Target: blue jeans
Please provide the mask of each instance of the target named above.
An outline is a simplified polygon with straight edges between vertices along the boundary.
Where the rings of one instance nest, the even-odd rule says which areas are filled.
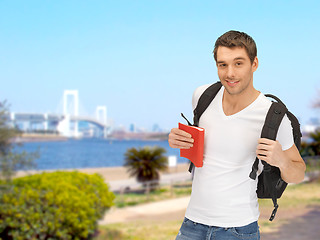
[[[226,228],[204,225],[205,224],[196,223],[192,221],[187,218],[185,218],[183,222],[179,232],[175,240],[237,240],[241,239],[250,240],[260,240],[260,234],[258,225],[257,221],[242,227],[236,227]]]

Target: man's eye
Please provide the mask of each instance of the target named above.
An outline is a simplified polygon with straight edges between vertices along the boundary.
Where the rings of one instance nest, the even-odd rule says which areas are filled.
[[[220,64],[217,66],[221,67],[225,67],[227,65],[225,64]]]
[[[238,66],[242,65],[242,62],[237,62],[236,65]]]

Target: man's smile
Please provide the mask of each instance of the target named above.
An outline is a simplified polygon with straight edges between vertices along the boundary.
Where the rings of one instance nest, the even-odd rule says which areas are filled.
[[[224,80],[227,82],[228,86],[234,87],[232,86],[238,85],[236,84],[240,82],[237,80]]]

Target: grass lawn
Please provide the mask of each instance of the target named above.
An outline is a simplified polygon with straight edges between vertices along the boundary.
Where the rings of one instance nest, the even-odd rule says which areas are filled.
[[[268,232],[277,230],[281,225],[287,222],[296,214],[298,214],[311,206],[320,206],[320,181],[317,182],[288,186],[281,199],[278,201],[279,207],[277,215],[273,222],[269,222],[268,219],[273,209],[272,200],[259,200],[261,215],[259,222],[261,232]],[[106,226],[99,226],[99,234],[94,240],[103,240],[107,239],[120,240],[165,240],[174,239],[177,234],[183,219],[176,221],[162,221],[159,218],[159,221],[140,221],[132,223],[111,224]],[[175,192],[172,194],[171,190],[162,190],[157,193],[153,200],[160,200],[169,196],[173,197],[177,195]],[[135,202],[139,202],[139,196],[124,196],[121,201],[122,205],[131,201]],[[180,189],[180,196],[190,194],[190,189],[187,188],[183,190]],[[146,201],[145,196],[141,195],[142,201]],[[150,195],[149,200],[153,198]]]

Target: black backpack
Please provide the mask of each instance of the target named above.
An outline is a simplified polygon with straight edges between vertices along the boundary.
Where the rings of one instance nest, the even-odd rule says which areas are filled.
[[[280,99],[270,94],[264,96],[273,98],[276,102],[273,101],[268,111],[261,134],[261,138],[267,138],[272,140],[276,140],[277,133],[281,122],[286,113],[291,123],[293,131],[294,142],[299,151],[300,149],[302,135],[300,129],[300,125],[297,119],[286,107]],[[288,183],[282,180],[279,168],[270,165],[264,161],[262,161],[264,168],[258,179],[257,194],[258,198],[267,199],[272,199],[274,205],[274,209],[269,220],[272,221],[276,214],[278,208],[277,199],[281,197]],[[187,121],[189,125],[198,126],[200,117],[218,93],[222,86],[221,82],[218,82],[208,87],[200,97],[196,107],[194,110],[194,119],[193,117],[194,124],[192,124],[182,115]],[[249,176],[251,179],[256,180],[259,162],[259,158],[256,158]],[[190,161],[189,172],[191,173],[194,167],[193,163]]]

